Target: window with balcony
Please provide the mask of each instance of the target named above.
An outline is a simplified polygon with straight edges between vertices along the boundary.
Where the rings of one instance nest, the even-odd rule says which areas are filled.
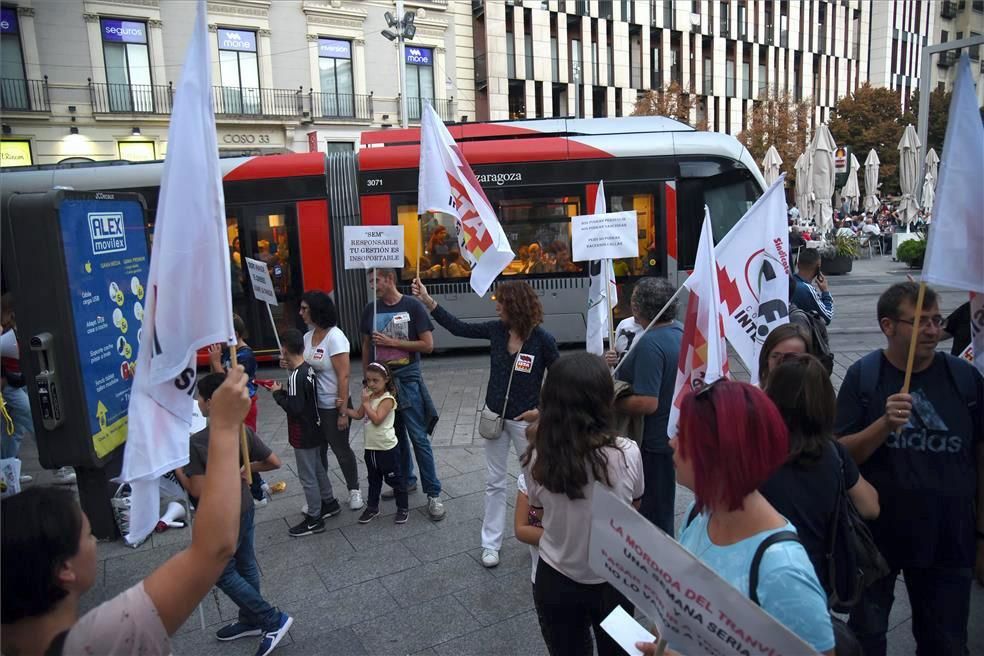
[[[425,103],[434,104],[435,93],[433,61],[433,50],[429,48],[407,45],[406,52],[407,103],[409,118],[412,121],[420,120]]]
[[[104,18],[100,20],[109,106],[110,112],[154,112],[154,97],[151,78],[146,22]]]
[[[320,92],[315,100],[314,115],[324,117],[354,117],[355,113],[352,54],[351,42],[346,40],[319,38]]]
[[[258,68],[256,32],[251,31],[219,28],[217,32],[219,52],[221,91],[220,106],[216,108],[216,113],[243,114],[261,114],[262,108]]]
[[[23,61],[23,54],[19,31],[19,25],[16,8],[4,7],[0,9],[0,108],[7,110],[30,110],[30,99]]]

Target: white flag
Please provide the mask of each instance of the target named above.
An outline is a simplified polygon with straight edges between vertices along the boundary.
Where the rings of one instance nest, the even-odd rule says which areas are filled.
[[[614,308],[618,302],[616,283],[612,261],[607,259],[604,260],[593,260],[588,263],[590,280],[588,299],[586,351],[602,356],[604,352],[604,337],[609,331],[610,314],[609,307]],[[603,214],[608,212],[604,191],[603,180],[598,185],[593,214]],[[614,345],[610,343],[609,348],[614,350]],[[611,301],[606,300],[611,293]]]
[[[720,311],[721,302],[718,288],[717,269],[709,211],[705,205],[705,216],[699,241],[694,271],[685,283],[690,292],[678,362],[678,368],[668,422],[668,436],[673,437],[676,433],[681,403],[687,394],[728,375],[728,364],[723,321]]]
[[[984,129],[977,105],[977,97],[971,77],[969,56],[965,52],[960,59],[950,107],[933,213],[934,217],[929,234],[922,275],[923,281],[962,290],[984,293],[984,187],[981,183],[981,173],[984,168]]]
[[[159,475],[187,463],[196,378],[196,350],[212,343],[234,343],[230,283],[230,264],[212,99],[211,68],[205,0],[199,0],[197,19],[175,97],[168,137],[169,146],[162,180],[151,255],[143,326],[128,413],[128,432],[121,478],[132,488],[129,544],[138,544],[154,529],[159,515]]]
[[[485,295],[495,278],[515,259],[508,240],[481,186],[459,148],[438,115],[430,105],[425,105],[421,121],[418,196],[418,213],[435,212],[450,214],[456,218],[456,229],[461,254],[472,266],[470,282],[472,288],[480,297]]]
[[[758,384],[758,359],[762,344],[769,333],[777,326],[788,322],[788,279],[791,274],[788,243],[787,209],[784,190],[784,176],[780,176],[718,244],[715,249],[718,272],[718,280],[726,337],[750,372],[752,384]]]
[[[971,342],[960,356],[973,363],[980,373],[984,376],[984,294],[971,292],[970,297]]]

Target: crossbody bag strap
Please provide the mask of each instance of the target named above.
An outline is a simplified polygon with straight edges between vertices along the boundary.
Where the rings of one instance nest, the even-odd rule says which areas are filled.
[[[512,364],[511,370],[508,383],[503,406],[500,416],[505,420],[506,409],[511,389],[511,385],[519,357],[522,352],[522,345],[520,349],[517,353]]]
[[[794,531],[783,530],[772,534],[765,538],[760,544],[756,550],[750,567],[749,582],[749,598],[757,605],[761,605],[758,597],[757,590],[759,579],[759,570],[761,561],[767,549],[771,546],[777,543],[789,541],[794,542],[800,542],[798,536]]]
[[[836,554],[835,552],[841,514],[844,503],[843,497],[847,493],[844,481],[844,463],[836,444],[831,442],[832,447],[839,465],[838,470],[838,491],[836,497],[833,515],[831,519],[831,525],[827,533],[826,555],[828,564],[827,572],[828,576],[828,582],[831,591],[828,600],[828,606],[833,605],[838,599],[836,586],[837,582]]]

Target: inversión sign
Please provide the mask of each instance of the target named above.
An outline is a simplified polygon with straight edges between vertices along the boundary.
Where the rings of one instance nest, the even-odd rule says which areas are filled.
[[[709,656],[730,656],[743,653],[791,656],[816,653],[811,647],[708,568],[682,546],[653,525],[597,481],[593,490],[589,564],[592,569],[611,583],[655,623],[662,638],[666,639],[669,647],[683,654],[705,654]]]
[[[261,261],[246,257],[244,257],[254,295],[257,300],[272,305],[278,305],[276,294],[268,269],[267,264]]]
[[[402,268],[404,264],[403,243],[403,225],[394,226],[344,226],[345,256],[345,269]]]
[[[573,232],[572,237],[573,261],[581,261],[638,257],[637,218],[636,210],[599,214],[575,216],[572,219]]]
[[[319,38],[319,57],[326,58],[330,58],[351,59],[351,41],[323,38]]]

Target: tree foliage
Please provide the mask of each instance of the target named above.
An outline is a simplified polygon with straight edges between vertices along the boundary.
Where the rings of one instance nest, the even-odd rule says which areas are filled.
[[[690,119],[690,112],[695,106],[695,96],[682,88],[678,83],[674,82],[660,89],[647,91],[639,95],[631,116],[662,116],[689,123]]]
[[[746,148],[760,166],[769,146],[775,146],[783,163],[782,167],[787,174],[787,187],[795,183],[795,164],[800,154],[804,152],[808,144],[811,104],[806,100],[794,102],[788,92],[779,93],[776,89],[772,89],[753,103],[753,109],[748,121],[746,129],[736,137]]]
[[[880,196],[899,193],[898,167],[899,159],[898,145],[906,124],[903,120],[898,95],[888,88],[874,87],[866,82],[852,94],[842,97],[837,103],[831,117],[829,128],[837,146],[851,146],[862,167],[870,150],[874,149],[880,160],[879,180],[881,184]],[[863,173],[857,177],[863,196],[868,195]]]
[[[952,92],[936,88],[930,94],[930,102],[926,151],[934,147],[938,155],[942,154],[943,146],[948,119],[950,102],[952,97]],[[903,116],[901,122],[903,126],[910,123],[918,127],[918,118],[920,98],[919,90],[915,89],[910,98],[909,109]]]

